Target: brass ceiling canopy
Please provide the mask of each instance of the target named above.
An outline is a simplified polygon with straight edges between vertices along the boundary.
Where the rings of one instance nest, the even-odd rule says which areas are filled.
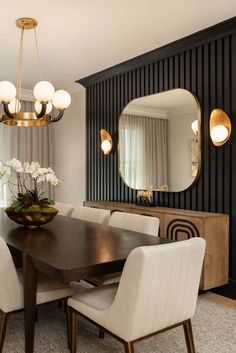
[[[16,26],[21,29],[27,30],[29,29],[33,29],[37,27],[37,21],[35,19],[31,18],[20,18],[16,20]]]
[[[20,18],[16,20],[16,26],[21,30],[19,51],[17,68],[16,87],[10,81],[0,81],[0,101],[3,105],[5,114],[0,119],[0,121],[9,126],[23,126],[27,127],[38,126],[44,126],[50,124],[50,123],[59,121],[62,117],[65,109],[71,104],[71,98],[68,92],[61,90],[56,91],[50,82],[42,80],[42,76],[37,39],[36,33],[37,21],[31,18]],[[21,108],[20,99],[21,101],[21,88],[22,78],[21,76],[23,60],[23,55],[24,33],[25,30],[33,30],[38,64],[40,81],[34,87],[33,92],[36,100],[35,105],[35,112],[20,112]],[[57,116],[53,118],[49,114],[53,108],[58,110]]]

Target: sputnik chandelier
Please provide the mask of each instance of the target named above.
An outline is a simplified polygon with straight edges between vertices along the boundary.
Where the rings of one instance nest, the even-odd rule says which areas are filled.
[[[19,52],[17,68],[16,87],[10,81],[0,81],[0,100],[3,105],[5,114],[0,118],[0,122],[10,126],[44,126],[50,124],[50,123],[59,121],[62,117],[65,109],[71,104],[71,98],[69,93],[64,90],[55,91],[54,87],[50,82],[42,80],[39,55],[36,32],[37,22],[35,19],[29,18],[21,18],[16,21],[16,26],[21,29]],[[35,105],[35,112],[21,112],[21,105],[20,101],[21,97],[22,70],[23,56],[24,32],[26,30],[34,30],[34,36],[38,63],[40,75],[40,81],[34,86],[33,93],[36,100]],[[52,111],[53,107],[58,110],[58,114],[53,118],[48,114]]]

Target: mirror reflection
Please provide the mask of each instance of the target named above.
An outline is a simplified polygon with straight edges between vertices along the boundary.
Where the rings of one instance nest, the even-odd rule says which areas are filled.
[[[152,188],[154,190],[178,192],[187,189],[195,180],[199,176],[200,166],[200,111],[198,102],[194,96],[188,91],[183,89],[175,89],[173,90],[164,92],[136,99],[132,101],[126,106],[121,115],[119,121],[119,168],[121,176],[126,184],[130,187],[134,189],[144,190]]]

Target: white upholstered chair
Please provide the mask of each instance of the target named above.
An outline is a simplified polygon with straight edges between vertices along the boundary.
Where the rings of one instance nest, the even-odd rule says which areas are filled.
[[[78,219],[96,223],[103,224],[107,224],[110,216],[110,211],[108,210],[101,209],[83,206],[75,206],[71,216],[72,218],[76,218]]]
[[[113,227],[135,231],[146,234],[156,236],[158,235],[159,227],[159,220],[158,218],[149,216],[129,213],[116,211],[117,212],[113,212],[108,222],[108,225]]]
[[[128,213],[116,211],[112,213],[111,217],[109,218],[108,225],[114,227],[138,232],[154,236],[158,236],[159,228],[159,219],[155,217],[148,216]],[[119,282],[120,278],[121,272],[111,273],[98,276],[94,276],[87,279],[88,282],[96,286],[101,285],[115,283]]]
[[[24,307],[23,284],[23,278],[22,271],[15,268],[11,254],[3,238],[0,237],[0,316],[0,353],[2,352],[6,331],[8,315],[15,311],[22,310]],[[65,284],[56,280],[53,280],[39,273],[37,292],[37,297],[36,301],[37,305],[69,297],[74,293],[74,290]]]
[[[66,203],[56,202],[55,205],[56,209],[58,209],[58,215],[68,216],[70,217],[73,211],[74,207],[74,205]]]
[[[201,272],[205,249],[205,240],[201,238],[193,238],[189,240],[162,245],[140,247],[133,250],[128,257],[124,267],[120,283],[97,287],[79,292],[68,300],[70,336],[70,347],[72,353],[76,353],[77,319],[77,313],[87,318],[101,328],[115,336],[124,344],[126,353],[134,353],[133,343],[153,334],[159,333],[183,324],[188,353],[195,353],[191,323],[191,319],[194,315],[195,311]]]

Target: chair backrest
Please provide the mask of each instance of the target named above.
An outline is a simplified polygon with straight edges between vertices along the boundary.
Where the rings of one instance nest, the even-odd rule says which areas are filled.
[[[159,227],[159,219],[155,217],[147,216],[143,215],[121,212],[115,211],[117,212],[113,212],[108,222],[108,225],[114,227],[120,228],[147,234],[150,235],[156,236],[158,235]]]
[[[58,209],[59,210],[58,215],[69,216],[71,216],[72,213],[74,208],[74,205],[66,203],[56,202],[55,205],[56,209]]]
[[[23,294],[22,285],[19,280],[17,274],[15,266],[10,252],[3,238],[0,237],[0,309],[5,312],[10,312],[21,308],[23,301]]]
[[[110,211],[108,210],[101,209],[89,207],[81,206],[76,206],[73,211],[71,217],[91,222],[103,224],[107,224],[110,217]]]
[[[195,311],[201,272],[205,249],[205,240],[202,238],[192,238],[192,239],[169,244],[153,246],[140,247],[133,250],[128,257],[122,274],[121,279],[115,299],[112,305],[109,309],[112,317],[115,315],[116,319],[116,323],[120,331],[115,333],[130,341],[147,335],[189,319],[193,317]],[[117,314],[113,313],[114,309]]]

